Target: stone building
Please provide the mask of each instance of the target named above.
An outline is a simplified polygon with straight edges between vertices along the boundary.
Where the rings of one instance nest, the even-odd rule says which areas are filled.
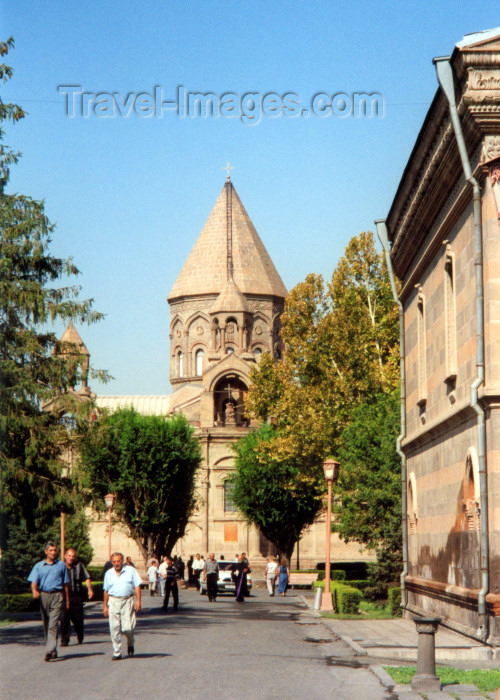
[[[212,551],[229,558],[245,550],[255,564],[274,551],[272,546],[255,528],[247,526],[233,504],[228,476],[235,467],[231,446],[253,426],[245,410],[250,371],[265,351],[278,358],[282,350],[280,319],[287,290],[228,177],[211,213],[168,296],[170,311],[170,376],[173,392],[170,396],[99,396],[96,405],[112,410],[133,405],[139,412],[165,415],[182,411],[200,438],[203,460],[198,483],[198,508],[189,524],[185,537],[177,543],[173,552],[185,556],[198,552],[205,553]],[[314,565],[325,557],[325,521],[321,518],[305,534],[300,543],[300,564]],[[374,558],[371,554],[361,554],[359,545],[342,543],[332,534],[332,557],[340,561],[355,561]],[[92,536],[96,563],[107,558],[107,521],[105,516],[94,521]],[[113,541],[124,550],[139,559],[137,547],[118,526]],[[293,562],[297,562],[299,551],[295,551]]]
[[[404,603],[407,613],[436,614],[451,627],[495,645],[500,644],[500,330],[500,29],[467,36],[455,46],[451,58],[435,59],[440,85],[421,129],[386,220],[377,224],[388,233],[393,269],[401,281],[401,300],[404,326],[403,341],[405,379],[404,388],[403,474],[406,480]]]

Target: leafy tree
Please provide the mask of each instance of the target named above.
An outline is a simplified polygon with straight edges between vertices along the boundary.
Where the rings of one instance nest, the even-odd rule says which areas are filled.
[[[379,394],[372,402],[363,404],[355,409],[351,425],[342,434],[343,445],[339,452],[341,466],[337,488],[339,499],[333,508],[336,513],[334,529],[344,541],[354,540],[377,552],[377,565],[371,567],[372,582],[397,580],[402,565],[401,550],[402,545],[401,522],[401,467],[395,444],[400,428],[400,407],[397,391],[390,394]]]
[[[341,444],[341,433],[351,421],[353,409],[378,392],[390,392],[398,383],[398,317],[387,277],[383,256],[376,251],[372,233],[363,233],[351,240],[333,274],[331,282],[326,289],[321,276],[311,274],[291,291],[286,300],[281,332],[285,347],[282,359],[276,362],[267,354],[253,372],[248,404],[250,411],[261,420],[273,415],[281,436],[275,447],[285,454],[296,456],[308,468],[320,463],[325,456],[337,452]]]
[[[50,330],[50,324],[56,321],[78,320],[89,324],[101,319],[101,314],[92,311],[92,300],[78,301],[78,286],[57,286],[58,280],[65,275],[73,276],[80,274],[72,261],[59,259],[50,254],[49,249],[53,227],[45,215],[43,203],[24,195],[10,194],[6,191],[11,167],[18,162],[19,155],[4,143],[4,129],[0,127],[0,460],[1,470],[0,499],[2,570],[6,565],[16,543],[23,542],[31,557],[40,558],[38,534],[49,532],[56,516],[63,510],[74,513],[81,505],[81,499],[66,468],[63,456],[69,437],[59,418],[67,410],[77,414],[87,411],[88,402],[82,401],[76,392],[68,391],[82,379],[82,359],[69,344],[61,344]],[[15,124],[26,115],[18,105],[0,101],[0,124],[10,121]],[[12,67],[0,64],[0,79],[4,82],[12,77]],[[0,43],[0,56],[4,57],[13,46],[13,39]],[[57,397],[58,411],[47,411],[43,408]],[[96,373],[104,380],[105,373]]]
[[[108,492],[116,495],[115,513],[126,525],[131,535],[136,541],[145,560],[153,556],[159,557],[170,553],[177,540],[184,535],[186,527],[195,507],[195,478],[201,460],[199,444],[185,417],[180,414],[168,418],[140,415],[133,410],[125,409],[103,417],[90,426],[80,445],[81,468],[85,473],[89,486],[96,499],[95,508],[102,507],[103,499]]]
[[[304,473],[299,462],[294,457],[283,458],[277,456],[272,446],[279,436],[271,426],[264,425],[258,430],[250,433],[241,439],[234,447],[236,454],[236,473],[231,477],[234,484],[233,500],[248,522],[257,526],[266,538],[276,545],[280,553],[290,559],[295,545],[300,538],[305,528],[312,524],[323,506],[323,489],[319,480]]]

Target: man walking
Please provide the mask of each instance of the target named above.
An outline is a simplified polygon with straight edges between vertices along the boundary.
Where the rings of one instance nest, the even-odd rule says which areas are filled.
[[[194,582],[196,586],[197,590],[199,590],[199,582],[200,576],[204,568],[204,562],[199,553],[197,553],[195,558],[192,564],[193,578]]]
[[[83,643],[84,633],[84,620],[82,590],[82,583],[86,584],[89,600],[93,599],[93,592],[89,573],[81,562],[75,563],[76,553],[73,548],[67,549],[64,557],[67,569],[69,580],[69,598],[70,604],[68,609],[63,610],[61,629],[61,646],[68,646],[71,633],[71,622],[73,623],[77,636],[78,644]]]
[[[40,607],[46,642],[46,652],[44,658],[46,662],[57,658],[57,644],[58,628],[64,608],[69,608],[69,579],[66,565],[57,558],[57,548],[54,542],[48,542],[45,547],[45,559],[35,564],[27,580],[31,583],[33,599],[40,599]]]
[[[219,565],[215,558],[214,553],[209,553],[209,559],[205,563],[204,575],[206,579],[208,600],[215,603],[217,594],[217,586],[219,570]]]
[[[121,660],[121,636],[122,632],[127,638],[127,651],[129,656],[134,655],[134,632],[136,621],[135,613],[141,611],[141,579],[134,566],[124,566],[123,556],[121,553],[115,552],[111,558],[113,568],[106,572],[103,587],[104,592],[103,615],[109,618],[110,633],[113,647],[112,661]],[[134,593],[137,598],[134,605]]]
[[[165,580],[165,593],[163,605],[163,610],[166,614],[168,611],[168,604],[171,592],[173,597],[173,607],[174,613],[177,609],[179,600],[177,580],[178,574],[176,567],[174,566],[172,557],[168,556],[166,557]]]
[[[269,594],[271,597],[274,596],[276,578],[276,574],[278,566],[273,556],[268,556],[268,562],[266,566],[266,581]]]

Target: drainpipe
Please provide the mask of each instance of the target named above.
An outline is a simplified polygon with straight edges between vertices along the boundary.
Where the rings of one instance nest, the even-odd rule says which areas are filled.
[[[476,378],[470,388],[471,406],[477,415],[478,452],[480,488],[480,516],[481,530],[480,534],[481,550],[481,587],[478,597],[478,605],[479,627],[476,633],[483,642],[487,640],[489,623],[486,607],[486,596],[489,590],[488,495],[487,491],[486,450],[486,433],[485,412],[478,399],[478,388],[484,382],[485,374],[483,264],[481,197],[479,184],[473,176],[456,105],[453,74],[449,57],[439,57],[432,60],[436,68],[438,81],[448,101],[451,119],[466,180],[471,184],[473,191],[473,208],[475,248],[474,252],[476,293],[476,336],[477,340],[476,359]]]
[[[393,298],[399,309],[400,358],[400,414],[401,432],[396,441],[396,450],[401,459],[402,528],[403,560],[403,570],[400,577],[401,599],[401,607],[405,609],[407,604],[406,589],[406,577],[408,573],[408,551],[407,528],[407,468],[406,457],[400,445],[406,434],[405,393],[405,343],[403,306],[398,296],[393,268],[390,256],[388,234],[385,220],[376,220],[375,224],[377,229],[377,234],[384,250],[386,262]]]

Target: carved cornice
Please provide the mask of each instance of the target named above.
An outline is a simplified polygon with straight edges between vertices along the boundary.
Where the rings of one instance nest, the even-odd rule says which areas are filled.
[[[388,226],[392,243],[391,254],[396,272],[400,278],[404,278],[415,259],[417,253],[431,230],[436,227],[436,219],[443,216],[442,209],[451,191],[463,177],[462,168],[455,137],[449,116],[448,106],[443,94],[439,90],[431,106],[405,170],[388,217]],[[486,54],[482,54],[480,66],[470,67],[470,54],[467,58],[467,68],[461,80],[457,79],[456,92],[459,99],[458,107],[468,153],[477,155],[473,166],[500,156],[500,68],[489,68],[483,59]],[[500,51],[491,62],[491,66],[500,66]]]

